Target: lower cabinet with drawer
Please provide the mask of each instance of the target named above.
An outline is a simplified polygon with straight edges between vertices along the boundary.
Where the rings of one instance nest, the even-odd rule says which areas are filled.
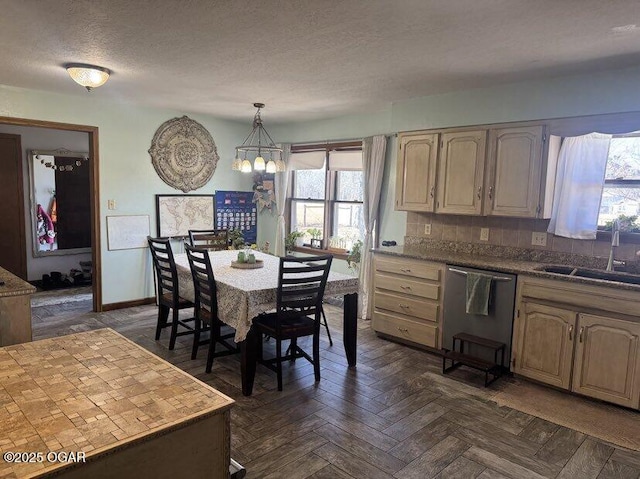
[[[436,349],[440,347],[440,319],[442,308],[442,279],[445,265],[441,264],[381,254],[377,253],[374,258],[374,266],[375,270],[373,298],[374,306],[372,321],[372,328],[379,334],[404,342]]]

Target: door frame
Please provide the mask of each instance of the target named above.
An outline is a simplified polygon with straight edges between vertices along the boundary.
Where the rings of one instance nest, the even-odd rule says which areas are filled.
[[[18,174],[18,194],[21,199],[18,206],[19,223],[21,243],[20,248],[20,272],[19,276],[23,279],[27,279],[26,242],[25,229],[25,204],[24,199],[25,195],[24,190],[24,183],[21,136],[16,134],[0,133],[0,137],[16,139],[17,154],[18,166],[17,170]]]
[[[0,124],[18,126],[35,127],[89,133],[89,155],[91,159],[89,163],[90,171],[90,197],[91,219],[92,263],[93,272],[92,277],[93,312],[99,312],[103,311],[102,300],[102,279],[101,256],[101,246],[100,242],[101,236],[99,189],[99,129],[95,126],[73,124],[39,120],[0,116]],[[26,236],[25,238],[25,262],[26,260]]]

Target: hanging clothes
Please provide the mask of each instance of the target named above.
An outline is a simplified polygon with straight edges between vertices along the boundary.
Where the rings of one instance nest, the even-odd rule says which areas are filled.
[[[37,213],[38,239],[41,244],[53,244],[55,241],[55,233],[53,221],[40,204],[37,204]]]
[[[57,223],[57,201],[55,195],[52,200],[50,211],[50,217],[51,221],[55,224]]]

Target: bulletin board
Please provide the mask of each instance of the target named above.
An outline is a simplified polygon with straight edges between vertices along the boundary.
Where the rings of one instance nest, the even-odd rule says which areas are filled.
[[[241,231],[243,235],[245,243],[250,244],[257,243],[257,206],[252,202],[254,194],[253,192],[231,191],[217,191],[215,195],[215,204],[216,208],[215,215],[216,229],[230,230],[235,229]]]

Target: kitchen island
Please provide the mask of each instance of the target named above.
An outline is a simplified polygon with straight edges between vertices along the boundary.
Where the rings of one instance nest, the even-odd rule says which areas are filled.
[[[154,355],[109,328],[0,348],[0,452],[13,454],[0,461],[0,477],[15,478],[51,477],[64,478],[178,478],[227,478],[229,473],[230,451],[230,410],[233,400]]]
[[[0,346],[6,346],[30,341],[32,340],[31,317],[31,310],[30,297],[36,290],[36,288],[8,271],[0,267]]]

